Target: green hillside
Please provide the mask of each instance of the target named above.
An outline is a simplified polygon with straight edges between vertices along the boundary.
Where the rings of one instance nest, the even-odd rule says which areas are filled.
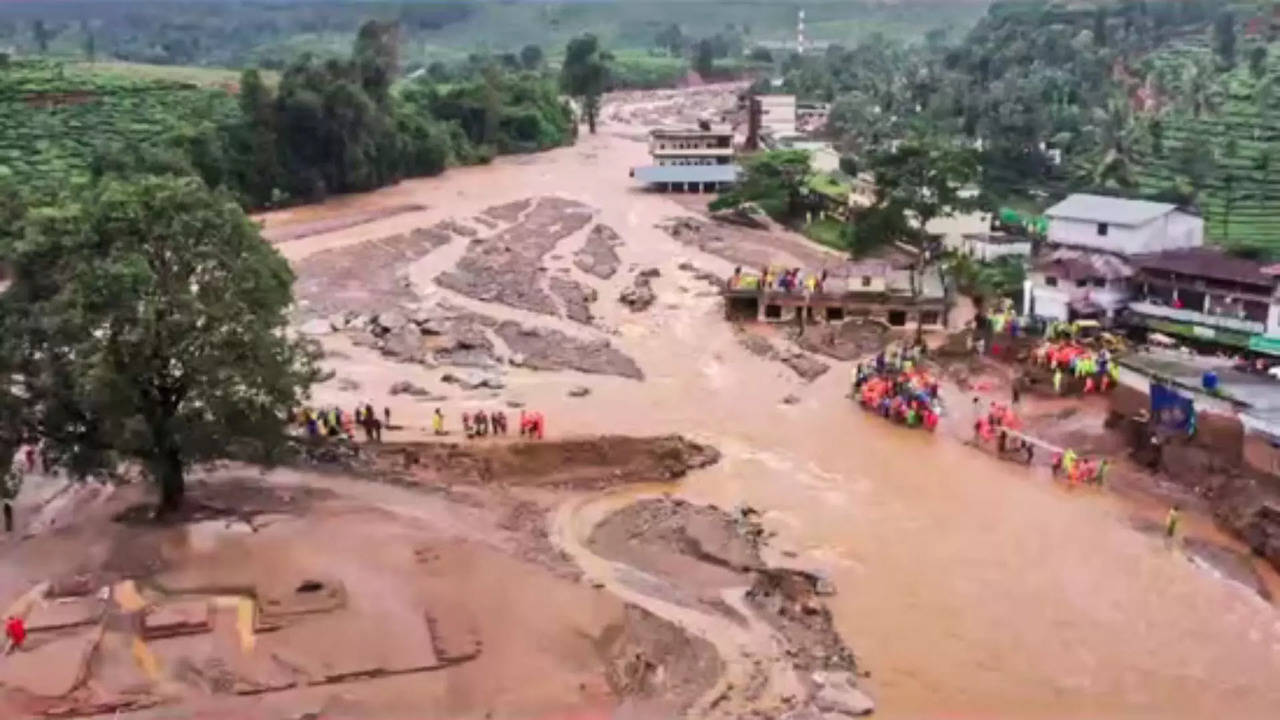
[[[1144,195],[1189,195],[1205,216],[1208,234],[1213,241],[1233,248],[1262,249],[1274,254],[1280,246],[1280,107],[1274,102],[1280,89],[1280,54],[1269,55],[1264,71],[1259,77],[1244,63],[1216,76],[1206,95],[1209,105],[1200,117],[1173,102],[1156,117],[1147,119],[1145,137],[1139,144],[1135,177]],[[1212,63],[1211,51],[1199,44],[1186,44],[1161,52],[1151,58],[1153,71],[1174,78],[1197,63]],[[1159,128],[1152,132],[1153,120]]]
[[[0,71],[0,174],[9,175],[20,183],[60,182],[87,174],[96,151],[106,146],[153,142],[172,133],[233,117],[237,111],[235,99],[225,90],[202,87],[194,83],[85,70],[45,61],[12,61]]]

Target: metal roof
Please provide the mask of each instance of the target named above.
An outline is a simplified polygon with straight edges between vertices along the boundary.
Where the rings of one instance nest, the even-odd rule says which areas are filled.
[[[1113,224],[1120,226],[1138,226],[1177,210],[1177,206],[1172,204],[1088,194],[1074,194],[1045,211],[1045,217]]]
[[[721,165],[673,165],[636,167],[633,172],[635,179],[645,183],[688,182],[736,182],[741,169],[738,165],[730,164]]]
[[[1266,274],[1264,266],[1261,262],[1232,256],[1213,248],[1200,247],[1166,251],[1158,253],[1138,255],[1130,258],[1133,265],[1144,270],[1170,273],[1270,287],[1275,284],[1275,277]]]

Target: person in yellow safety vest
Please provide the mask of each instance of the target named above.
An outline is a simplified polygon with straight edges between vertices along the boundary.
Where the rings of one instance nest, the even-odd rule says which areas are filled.
[[[816,289],[818,279],[816,274],[809,274],[804,283],[807,290],[810,294],[814,293]]]
[[[444,417],[440,408],[436,408],[433,414],[432,420],[432,424],[434,435],[445,435],[444,426]]]
[[[1171,508],[1166,516],[1165,529],[1166,540],[1172,541],[1175,537],[1180,520],[1180,510],[1179,505],[1175,504]]]
[[[1078,458],[1075,452],[1071,449],[1067,449],[1063,454],[1062,463],[1063,468],[1069,476],[1074,468]]]
[[[1060,368],[1055,368],[1053,376],[1053,385],[1055,394],[1061,395],[1063,374]]]

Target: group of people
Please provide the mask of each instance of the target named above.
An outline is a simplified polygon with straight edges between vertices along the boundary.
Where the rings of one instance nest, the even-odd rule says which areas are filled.
[[[992,401],[985,414],[981,412],[979,397],[973,397],[974,425],[974,443],[993,443],[998,456],[1003,458],[1012,455],[1029,465],[1034,460],[1034,443],[1021,433],[1021,422],[1012,407]]]
[[[391,413],[389,408],[384,407],[381,419],[371,404],[366,403],[358,406],[352,414],[345,413],[340,407],[335,406],[319,409],[305,407],[295,413],[293,420],[304,430],[309,438],[316,439],[323,437],[355,439],[354,427],[358,425],[364,430],[367,440],[371,442],[381,442],[382,430],[390,424]]]
[[[461,416],[464,434],[467,439],[490,436],[506,436],[508,432],[508,419],[506,413],[500,410],[487,411],[480,410],[473,412],[463,412]],[[543,439],[545,431],[545,417],[541,412],[535,411],[527,412],[523,410],[519,414],[518,427],[520,436],[532,439]],[[441,409],[437,408],[433,414],[432,420],[433,432],[437,435],[445,435],[444,416]]]
[[[873,362],[859,363],[854,367],[852,382],[854,395],[865,409],[875,412],[888,419],[905,424],[909,427],[923,427],[931,431],[935,429],[939,420],[938,383],[931,375],[918,367],[918,351],[894,351],[887,357],[882,351]]]
[[[1117,383],[1119,367],[1112,359],[1109,351],[1105,349],[1095,351],[1068,340],[1064,341],[1046,341],[1035,350],[1033,356],[1036,362],[1052,369],[1054,393],[1060,395],[1065,392],[1064,382],[1071,380],[1085,393],[1106,392]]]
[[[1079,457],[1073,450],[1069,448],[1054,456],[1053,471],[1054,477],[1065,476],[1070,486],[1074,486],[1085,483],[1102,486],[1105,474],[1109,467],[1109,461],[1104,458],[1097,460],[1091,460]]]
[[[759,289],[768,291],[775,290],[789,293],[806,292],[811,294],[822,292],[827,278],[827,271],[823,269],[820,273],[804,272],[800,268],[778,269],[766,266],[761,268],[758,275],[744,274],[742,267],[736,267],[728,282],[729,289],[742,289],[746,290]]]

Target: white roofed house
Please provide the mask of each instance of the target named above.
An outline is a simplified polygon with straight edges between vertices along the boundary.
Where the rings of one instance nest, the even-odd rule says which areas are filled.
[[[1093,318],[1111,322],[1124,309],[1131,293],[1129,279],[1134,273],[1132,259],[1136,256],[1203,246],[1204,224],[1202,218],[1171,204],[1088,194],[1074,194],[1047,210],[1048,229],[1045,250],[1033,263],[1024,291],[1024,314],[1051,320],[1067,321],[1082,318]]]
[[[740,167],[734,163],[733,131],[728,127],[714,128],[708,124],[698,128],[662,128],[651,131],[649,146],[653,164],[632,169],[632,176],[650,188],[662,191],[687,192],[713,192],[725,189],[736,183],[740,172]]]

